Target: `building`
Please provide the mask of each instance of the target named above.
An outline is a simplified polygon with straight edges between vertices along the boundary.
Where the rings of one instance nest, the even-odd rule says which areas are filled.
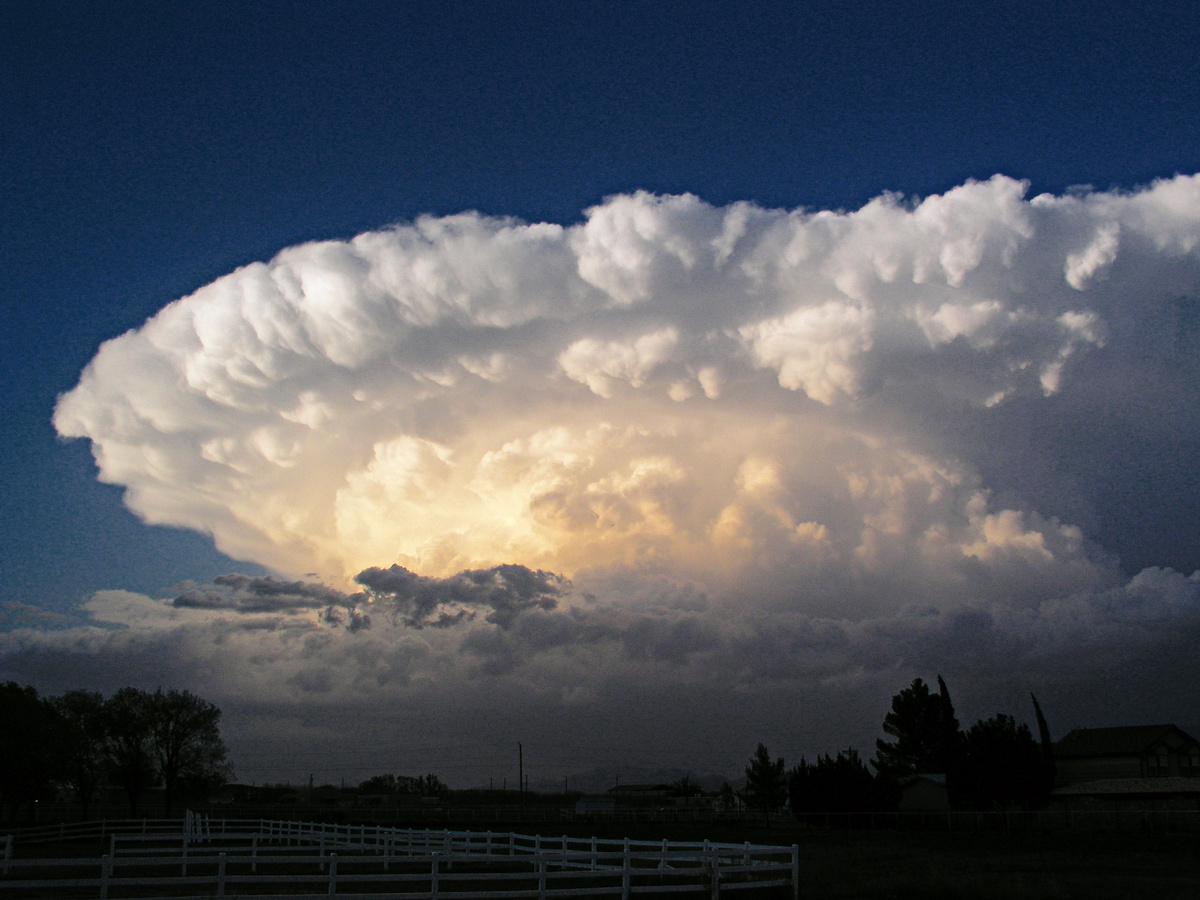
[[[1052,803],[1074,809],[1200,809],[1200,743],[1173,724],[1073,730],[1053,745],[1057,785],[1052,794]]]
[[[900,784],[899,810],[903,812],[916,812],[947,811],[951,808],[945,774],[917,774],[902,780]]]
[[[1168,724],[1073,730],[1052,746],[1057,771],[1056,784],[1062,786],[1103,779],[1177,777],[1200,777],[1200,743],[1175,726]]]

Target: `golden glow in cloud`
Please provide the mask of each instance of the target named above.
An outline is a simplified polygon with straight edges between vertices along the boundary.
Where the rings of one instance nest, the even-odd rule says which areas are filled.
[[[142,327],[106,343],[55,412],[60,435],[90,438],[103,480],[125,486],[128,506],[147,520],[212,532],[220,549],[291,574],[315,571],[343,585],[364,567],[398,564],[430,576],[512,562],[578,577],[633,570],[700,582],[715,593],[816,609],[863,609],[922,598],[1036,597],[1109,582],[1113,574],[1072,525],[994,500],[969,455],[921,423],[1057,395],[1071,376],[1072,360],[1139,337],[1119,306],[1133,291],[1154,301],[1193,276],[1200,237],[1200,179],[1179,177],[1137,193],[1025,198],[1024,184],[999,176],[911,204],[887,195],[852,213],[767,210],[746,203],[714,208],[691,196],[614,196],[570,228],[463,214],[285,250],[269,263],[249,265],[164,308]]]

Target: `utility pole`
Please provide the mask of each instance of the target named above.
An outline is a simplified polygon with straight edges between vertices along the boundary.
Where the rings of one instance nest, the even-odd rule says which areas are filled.
[[[519,760],[519,818],[523,818],[524,786],[523,761],[523,747],[520,741],[518,744]]]

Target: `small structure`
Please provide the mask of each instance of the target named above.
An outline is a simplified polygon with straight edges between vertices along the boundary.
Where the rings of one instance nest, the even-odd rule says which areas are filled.
[[[617,805],[624,806],[649,807],[660,807],[668,804],[671,791],[670,785],[664,784],[628,784],[614,786],[607,791],[607,795],[614,800]]]
[[[899,810],[906,812],[919,811],[924,812],[949,810],[950,806],[945,774],[917,774],[900,781],[900,789]]]
[[[1070,809],[1091,810],[1107,809],[1170,810],[1200,810],[1200,743],[1173,724],[1073,730],[1053,745],[1056,768],[1056,786],[1051,795],[1051,805]]]
[[[576,801],[575,810],[577,814],[611,814],[615,808],[615,801],[610,797],[588,795],[580,798]]]
[[[1123,779],[1185,777],[1200,777],[1200,743],[1173,724],[1072,730],[1053,745],[1058,785],[1063,786],[1106,779]]]

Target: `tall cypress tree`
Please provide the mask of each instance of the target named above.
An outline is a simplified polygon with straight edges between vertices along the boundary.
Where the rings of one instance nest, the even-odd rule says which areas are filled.
[[[1039,739],[1042,762],[1042,789],[1043,795],[1047,795],[1053,790],[1056,779],[1056,768],[1049,728],[1035,695],[1031,691],[1031,698],[1034,708],[1039,734]]]

